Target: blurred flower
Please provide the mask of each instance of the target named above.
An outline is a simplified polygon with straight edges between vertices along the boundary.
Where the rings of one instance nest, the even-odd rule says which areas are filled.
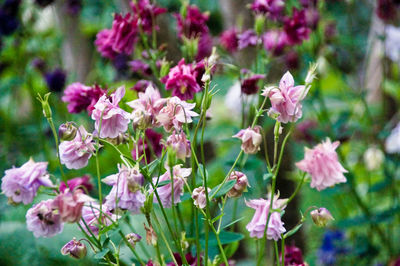
[[[138,73],[142,74],[143,75],[151,75],[152,73],[152,69],[151,71],[150,65],[141,60],[133,60],[128,63],[131,68],[132,71]]]
[[[297,247],[293,245],[291,246],[287,246],[285,245],[284,264],[286,266],[304,266],[308,265],[303,261],[302,251]],[[281,255],[280,258],[282,257]]]
[[[206,23],[209,17],[209,15],[205,13],[201,13],[198,7],[194,5],[187,6],[186,16],[184,17],[180,14],[175,14],[177,21],[177,27],[179,39],[185,36],[188,38],[194,38],[199,37],[203,34],[208,34],[209,30]]]
[[[333,40],[334,38],[337,34],[337,30],[336,23],[334,22],[328,22],[325,26],[324,30],[324,34],[325,38],[329,41]]]
[[[317,5],[318,0],[300,0],[300,3],[304,8],[313,7]]]
[[[385,47],[385,54],[388,58],[394,62],[399,63],[400,61],[400,28],[392,25],[388,25],[386,26],[385,27],[385,33],[386,37],[384,41]]]
[[[192,193],[192,197],[194,201],[194,205],[199,208],[202,209],[206,207],[206,203],[207,203],[206,199],[205,188],[201,186],[194,189]],[[210,190],[212,189],[208,188],[208,192],[212,191]]]
[[[67,181],[67,185],[63,182],[60,183],[60,185],[59,189],[61,193],[64,193],[65,190],[68,189],[72,191],[77,190],[75,189],[80,189],[84,192],[86,193],[91,191],[93,189],[93,185],[90,182],[89,176],[88,175],[84,175],[84,176],[71,179]]]
[[[241,81],[241,90],[243,93],[248,95],[257,93],[259,89],[259,87],[257,84],[258,81],[265,78],[265,75],[263,74],[256,74],[252,75],[249,75]]]
[[[130,4],[134,15],[138,17],[139,19],[139,23],[142,29],[145,33],[150,34],[151,34],[154,26],[156,30],[158,30],[158,26],[157,25],[153,25],[153,23],[156,19],[158,15],[165,13],[167,9],[159,7],[154,4],[153,4],[148,0],[137,0],[139,1],[131,2]]]
[[[262,36],[262,37],[264,48],[268,51],[270,51],[273,55],[277,56],[281,54],[288,43],[288,40],[285,32],[280,30],[273,29],[268,31]]]
[[[313,30],[314,30],[317,28],[319,20],[320,20],[320,16],[318,10],[319,9],[313,8],[307,8],[309,9],[305,9],[305,13],[307,24],[307,26]]]
[[[71,241],[68,242],[62,247],[61,252],[62,255],[68,255],[72,257],[72,258],[79,259],[83,258],[86,256],[87,252],[86,246],[81,242],[79,241],[74,237]]]
[[[35,3],[39,6],[43,8],[53,3],[55,0],[35,0]]]
[[[103,57],[111,59],[115,58],[118,53],[114,51],[113,47],[113,43],[114,41],[111,37],[112,33],[112,29],[104,29],[97,33],[95,43],[96,46],[98,51]]]
[[[311,31],[310,28],[308,28],[305,10],[300,10],[300,11],[294,8],[293,11],[292,17],[286,17],[285,19],[284,26],[284,30],[289,41],[289,43],[293,45],[302,43],[302,41],[308,39]]]
[[[230,28],[232,29],[225,30],[220,36],[220,43],[222,47],[226,50],[231,53],[236,52],[238,48],[238,43],[239,41],[238,36],[238,32],[236,28]]]
[[[77,129],[72,122],[67,122],[60,125],[58,131],[58,135],[60,140],[63,141],[67,140],[68,141],[74,139],[76,135]]]
[[[78,82],[70,84],[64,91],[64,95],[62,97],[62,101],[68,103],[68,112],[73,113],[78,113],[86,109],[90,116],[95,105],[100,97],[106,93],[106,90],[103,90],[100,86],[96,85],[92,86],[93,87],[86,86]]]
[[[95,122],[95,127],[96,131],[100,130],[99,135],[102,138],[116,138],[119,133],[124,133],[127,131],[130,120],[130,114],[119,107],[118,105],[121,100],[125,94],[125,87],[120,87],[109,97],[106,95],[101,96],[98,101],[95,105],[91,117]],[[101,124],[101,130],[100,127],[100,122]]]
[[[243,192],[247,191],[247,186],[248,188],[249,184],[247,177],[244,173],[237,171],[232,171],[229,177],[228,176],[228,180],[235,180],[236,182],[234,186],[228,191],[227,196],[230,197],[239,197],[241,196]]]
[[[113,186],[110,192],[105,199],[105,205],[109,206],[110,210],[118,208],[117,207],[128,210],[134,213],[139,213],[140,209],[143,205],[145,200],[145,195],[141,192],[141,188],[144,182],[144,177],[140,172],[138,167],[132,168],[128,168],[124,165],[118,165],[119,172],[101,180],[108,185]]]
[[[80,126],[74,139],[70,141],[64,141],[60,143],[59,148],[60,157],[61,163],[65,165],[69,169],[80,169],[88,165],[88,161],[95,149],[92,142],[92,136],[88,134],[84,127]]]
[[[146,80],[138,80],[135,84],[132,89],[136,91],[137,92],[145,92],[147,87],[152,86],[155,88],[155,86],[152,81]]]
[[[304,141],[308,142],[312,142],[314,138],[312,132],[313,130],[317,128],[318,125],[316,121],[312,120],[304,120],[302,121],[296,125],[296,129],[294,133],[294,137],[295,139]]]
[[[184,132],[182,130],[178,135],[174,130],[173,133],[168,137],[166,142],[165,144],[167,147],[171,147],[176,153],[176,157],[184,161],[191,156],[191,149],[190,142],[187,138]]]
[[[125,237],[131,246],[134,248],[137,242],[138,242],[143,238],[138,234],[134,233],[130,233],[125,236]]]
[[[66,80],[66,74],[63,70],[59,69],[56,69],[53,71],[45,73],[45,80],[48,87],[50,91],[56,92],[60,92],[64,88]]]
[[[65,4],[66,4],[66,9],[68,14],[73,15],[78,15],[82,8],[82,0],[67,0]]]
[[[308,173],[311,175],[311,187],[315,188],[319,191],[332,186],[336,184],[346,182],[346,177],[342,174],[348,172],[340,163],[338,160],[338,156],[335,150],[339,145],[339,141],[332,143],[328,137],[326,141],[319,144],[312,149],[305,148],[305,156],[303,160],[295,164],[299,169]]]
[[[247,224],[246,228],[250,233],[250,237],[263,238],[267,220],[268,214],[270,210],[270,198],[264,199],[261,198],[248,201],[246,201],[246,205],[251,208],[255,209],[255,213],[252,219],[249,224]],[[281,220],[281,215],[278,211],[274,211],[270,214],[270,218],[268,223],[268,227],[266,231],[267,239],[271,240],[272,239],[276,241],[281,238],[281,234],[287,231],[283,226],[284,224]],[[279,200],[277,195],[275,194],[273,204],[273,209],[283,210],[286,206],[285,204],[286,200],[284,199]]]
[[[295,51],[289,51],[285,56],[285,64],[289,70],[290,69],[294,70],[297,69],[299,66],[299,54]]]
[[[166,172],[158,178],[156,177],[153,178],[153,183],[155,184],[164,181],[171,180],[171,182],[162,186],[157,188],[158,193],[162,204],[164,208],[170,208],[172,205],[172,193],[174,194],[174,205],[182,201],[180,198],[183,194],[185,179],[191,174],[192,168],[182,168],[181,165],[175,165],[172,170],[174,186],[174,191],[172,192],[172,182],[171,173],[170,168],[166,168]],[[154,202],[158,202],[156,198],[154,198]]]
[[[374,146],[370,146],[365,152],[363,156],[364,162],[366,166],[367,169],[371,171],[374,170],[376,170],[380,168],[383,162],[385,157],[383,151],[378,148]]]
[[[194,94],[202,90],[196,79],[194,69],[192,64],[185,64],[185,60],[181,59],[178,64],[178,65],[172,68],[167,76],[163,77],[161,80],[165,85],[166,90],[172,90],[172,96],[176,96],[183,100],[193,99]]]
[[[389,22],[394,20],[397,16],[397,10],[395,1],[391,0],[377,0],[377,4],[376,11],[377,16],[385,22]]]
[[[318,259],[318,265],[336,265],[337,257],[341,254],[346,253],[346,249],[344,241],[344,233],[338,230],[330,231],[332,230],[327,230],[324,235],[322,245],[318,251],[317,255]]]
[[[197,257],[198,256],[194,256],[189,252],[185,254],[185,256],[186,260],[190,266],[202,265],[201,261],[198,264]],[[183,262],[181,255],[179,253],[175,253],[173,254],[178,265],[184,265]],[[177,265],[173,262],[170,262],[165,265],[169,266],[173,266]],[[201,256],[200,259],[201,260]]]
[[[250,29],[249,29],[238,35],[238,49],[240,50],[245,48],[249,46],[255,46],[260,42],[260,38],[259,38],[254,30]]]
[[[31,159],[18,168],[14,167],[5,171],[5,175],[2,179],[1,189],[4,194],[14,203],[18,203],[22,202],[24,205],[31,203],[36,195],[37,191],[40,186],[52,187],[53,185],[47,172],[47,162],[35,162]]]
[[[319,208],[310,212],[311,217],[315,225],[316,225],[319,227],[325,227],[330,221],[334,220],[334,219],[330,212],[325,208]]]
[[[284,0],[254,0],[254,1],[251,5],[251,9],[257,13],[262,13],[267,15],[268,17],[272,19],[276,19],[280,17],[285,6],[285,4]]]
[[[1,6],[0,9],[0,36],[4,35],[5,36],[11,35],[18,28],[20,23],[18,19],[18,12],[21,0],[5,0]]]
[[[129,68],[129,62],[130,58],[129,55],[122,53],[118,54],[112,59],[112,64],[119,74],[122,74],[126,72]]]
[[[46,62],[42,59],[37,57],[33,59],[31,63],[34,68],[38,71],[43,74],[45,72],[46,68]]]
[[[144,151],[146,155],[147,162],[151,162],[153,155],[157,157],[159,157],[160,156],[162,152],[162,148],[161,141],[163,135],[151,129],[147,129],[146,128],[145,133],[144,146],[143,143],[143,139],[141,138],[140,137],[136,145],[138,145],[138,157],[136,155],[136,146],[132,149],[131,153],[134,160],[137,160],[138,158],[139,157],[143,155]],[[144,158],[141,160],[144,161]]]
[[[210,34],[206,33],[203,33],[199,39],[197,47],[197,53],[195,57],[196,61],[198,62],[203,59],[210,56],[212,52],[213,43],[212,42],[212,38]]]
[[[243,129],[241,130],[235,135],[232,137],[241,139],[242,143],[241,148],[245,153],[250,154],[256,154],[260,149],[260,145],[262,142],[261,128],[258,126],[253,127],[255,128],[248,127],[247,129]]]
[[[72,223],[79,222],[82,214],[82,209],[85,202],[93,201],[93,199],[88,196],[84,194],[83,190],[79,189],[73,190],[65,189],[63,193],[59,194],[53,201],[53,207],[58,210],[62,222]]]
[[[53,208],[53,201],[54,200],[50,199],[45,201],[41,201],[41,202],[32,206],[27,212],[26,216],[27,230],[32,231],[35,237],[51,237],[55,235],[60,233],[63,229],[63,224],[61,220],[61,216],[57,210]]]
[[[294,80],[292,76],[288,70],[281,79],[279,84],[279,88],[273,87],[268,87],[263,91],[262,95],[270,98],[271,103],[271,107],[267,114],[270,116],[277,116],[277,120],[282,123],[295,122],[302,116],[302,109],[301,100],[303,100],[307,93],[305,86],[294,86]]]
[[[387,153],[392,154],[396,153],[400,153],[400,121],[396,126],[391,132],[390,134],[385,141],[385,149]]]
[[[86,228],[86,224],[87,225],[92,233],[97,236],[99,232],[101,225],[108,226],[112,224],[112,222],[116,220],[118,216],[112,214],[107,206],[103,204],[102,207],[102,215],[100,220],[100,206],[96,203],[90,203],[89,205],[85,205],[82,209],[82,218],[85,222],[81,221],[79,222],[82,227],[85,231],[85,232],[89,233],[88,229]],[[101,220],[101,224],[99,223]]]

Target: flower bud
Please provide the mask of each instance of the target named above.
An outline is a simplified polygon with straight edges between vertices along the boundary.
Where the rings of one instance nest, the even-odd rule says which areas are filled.
[[[227,192],[228,197],[239,197],[241,196],[243,192],[247,191],[247,188],[249,185],[247,177],[244,173],[237,171],[233,171],[230,175],[228,179],[229,180],[236,180],[236,183],[228,193]]]
[[[258,36],[261,36],[264,30],[265,18],[265,16],[260,14],[261,15],[257,15],[255,21],[254,30]]]
[[[191,147],[190,142],[186,137],[185,133],[183,131],[178,134],[174,131],[168,138],[165,144],[166,146],[171,148],[175,153],[176,154],[171,153],[171,156],[176,155],[177,159],[185,160],[186,158],[191,156]]]
[[[379,169],[384,159],[384,153],[379,149],[375,147],[371,147],[367,149],[363,156],[364,162],[365,164],[367,169],[371,171],[371,170],[375,170]]]
[[[334,219],[330,212],[325,208],[320,208],[310,212],[310,214],[314,223],[319,227],[325,227],[329,221],[335,220]]]
[[[67,122],[65,123],[60,125],[58,130],[58,134],[61,141],[70,141],[74,139],[76,135],[77,131],[77,129],[71,122]]]
[[[125,236],[125,237],[128,241],[130,245],[134,248],[137,242],[138,242],[143,238],[138,234],[134,233],[130,233]]]
[[[86,256],[87,252],[86,246],[82,243],[79,241],[77,241],[75,237],[74,238],[62,247],[61,252],[62,255],[68,255],[74,258],[79,259],[83,258]]]
[[[45,94],[43,98],[42,97],[39,93],[37,99],[41,102],[42,106],[43,113],[44,117],[46,117],[48,119],[52,117],[52,112],[50,106],[48,102],[49,97],[51,93],[50,92],[46,94]]]
[[[313,64],[311,64],[308,71],[305,81],[306,84],[308,85],[312,83],[316,76],[316,70],[318,65],[315,63]]]
[[[160,76],[161,77],[163,77],[168,75],[170,68],[170,63],[164,59],[161,61]]]
[[[129,139],[127,134],[119,133],[119,135],[115,138],[107,138],[107,140],[111,143],[115,145],[118,145],[128,143],[128,141]]]

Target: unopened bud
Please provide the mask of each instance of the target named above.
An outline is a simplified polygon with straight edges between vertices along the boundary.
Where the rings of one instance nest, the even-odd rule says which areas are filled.
[[[170,63],[164,59],[161,61],[160,76],[160,77],[164,77],[164,76],[168,75],[170,68]]]
[[[74,238],[62,247],[61,251],[62,255],[68,255],[76,259],[80,259],[85,257],[87,253],[87,250],[85,245],[79,241],[74,237]]]
[[[334,219],[330,212],[325,208],[320,208],[310,212],[311,217],[315,224],[319,227],[325,227],[327,224],[329,222],[333,220],[335,220]]]
[[[227,192],[228,197],[239,197],[243,194],[242,193],[247,191],[247,188],[249,185],[247,177],[244,173],[237,171],[233,171],[230,175],[228,179],[229,180],[236,180],[236,182],[235,184],[228,193]]]
[[[206,207],[207,201],[205,193],[205,189],[202,185],[202,187],[198,187],[194,189],[192,193],[192,197],[194,201],[194,205],[199,208],[202,209]],[[212,191],[209,188],[208,187],[208,192]]]
[[[130,233],[125,236],[125,237],[131,246],[134,248],[137,242],[138,242],[143,238],[138,234],[134,233]]]
[[[312,83],[316,76],[316,70],[318,65],[315,63],[313,64],[311,64],[308,71],[305,81],[306,84],[308,85]]]
[[[75,138],[77,132],[77,128],[71,122],[67,122],[65,123],[60,125],[58,131],[58,133],[60,140],[65,141],[69,141]]]
[[[129,139],[127,134],[120,133],[116,138],[107,138],[107,140],[111,143],[115,145],[118,145],[128,143],[128,141]]]
[[[42,105],[43,115],[48,119],[52,117],[52,113],[48,100],[51,93],[50,92],[46,94],[45,94],[43,98],[39,93],[37,98],[41,103]]]
[[[255,20],[255,22],[254,29],[255,31],[258,36],[261,36],[264,30],[265,18],[265,16],[260,14],[259,16],[258,14]]]

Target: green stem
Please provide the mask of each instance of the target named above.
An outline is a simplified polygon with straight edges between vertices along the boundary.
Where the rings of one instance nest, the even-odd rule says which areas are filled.
[[[61,162],[59,150],[59,145],[57,132],[54,125],[53,120],[51,117],[47,119],[51,128],[54,137],[57,153],[57,155],[59,167],[61,173],[62,179],[65,183],[67,186],[67,179],[64,173],[63,168]]]
[[[166,238],[164,233],[163,232],[160,224],[156,214],[154,210],[153,219],[155,221],[157,228],[158,226],[158,231],[159,231],[164,242],[169,252],[172,259],[176,265],[178,265],[176,261],[176,260],[171,248],[170,247],[167,239]]]
[[[284,263],[285,257],[285,237],[284,239],[283,234],[281,234],[281,265],[284,266],[285,266],[285,261]]]
[[[273,241],[274,243],[275,256],[276,260],[276,264],[279,266],[279,254],[277,241]]]
[[[146,265],[141,259],[134,248],[132,246],[129,242],[124,235],[120,229],[119,232],[119,233],[125,243],[132,252],[141,265],[144,266]]]

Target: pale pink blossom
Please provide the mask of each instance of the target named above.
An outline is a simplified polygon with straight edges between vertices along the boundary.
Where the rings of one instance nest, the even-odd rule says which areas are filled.
[[[74,237],[74,238],[63,246],[61,250],[61,254],[65,256],[66,255],[68,255],[76,259],[80,259],[85,257],[87,253],[87,250],[85,245]]]
[[[260,145],[262,142],[261,128],[257,126],[253,128],[249,127],[250,128],[240,130],[237,134],[233,136],[233,137],[241,139],[242,143],[241,148],[245,153],[250,154],[256,154],[260,149]]]
[[[80,126],[74,139],[70,141],[64,141],[60,143],[59,148],[60,157],[61,163],[65,165],[69,169],[80,169],[87,166],[89,158],[90,158],[95,150],[92,140],[92,136],[88,134],[84,127]]]
[[[79,189],[72,191],[67,189],[62,193],[60,194],[54,199],[53,206],[56,210],[57,209],[63,222],[74,223],[79,221],[81,217],[82,211],[83,206],[85,202],[89,202],[94,200],[92,198],[84,194],[83,190]]]
[[[307,94],[306,87],[302,85],[303,86],[294,86],[294,80],[292,76],[288,70],[284,75],[280,81],[279,88],[274,87],[270,87],[265,89],[262,94],[264,96],[269,97],[271,103],[271,107],[268,113],[272,117],[276,116],[278,121],[282,123],[295,122],[302,117],[302,107],[301,102]]]
[[[177,135],[175,131],[173,131],[172,135],[169,136],[166,142],[166,146],[168,146],[172,148],[176,153],[177,158],[184,160],[189,157],[191,156],[191,147],[190,142],[186,137],[185,133],[182,131],[178,134]]]
[[[241,196],[243,192],[247,191],[247,186],[248,188],[249,184],[247,177],[244,173],[237,171],[232,171],[229,177],[228,176],[228,180],[235,180],[236,182],[235,184],[230,191],[227,192],[228,197],[239,197]]]
[[[194,189],[192,193],[192,197],[194,201],[194,205],[199,208],[202,209],[206,207],[206,203],[207,203],[206,199],[205,188],[203,187],[198,187]],[[208,194],[211,190],[210,187],[209,189],[208,187]]]
[[[342,174],[349,172],[339,163],[338,156],[335,150],[339,145],[338,141],[331,143],[329,137],[326,141],[319,144],[312,149],[305,148],[305,156],[303,160],[295,164],[299,169],[308,173],[311,175],[311,187],[315,188],[319,191],[324,189],[328,187],[331,187],[338,183],[342,183],[346,182],[346,177]]]
[[[88,228],[87,230],[86,225],[88,226],[90,230],[94,235],[98,235],[99,231],[99,230],[102,225],[107,226],[111,225],[114,221],[116,221],[118,216],[111,213],[109,207],[103,204],[102,207],[102,211],[101,220],[100,218],[100,206],[96,203],[89,203],[88,205],[84,205],[82,209],[82,218],[85,222],[80,221],[80,224],[85,231],[89,233]],[[101,221],[101,225],[99,222]]]

